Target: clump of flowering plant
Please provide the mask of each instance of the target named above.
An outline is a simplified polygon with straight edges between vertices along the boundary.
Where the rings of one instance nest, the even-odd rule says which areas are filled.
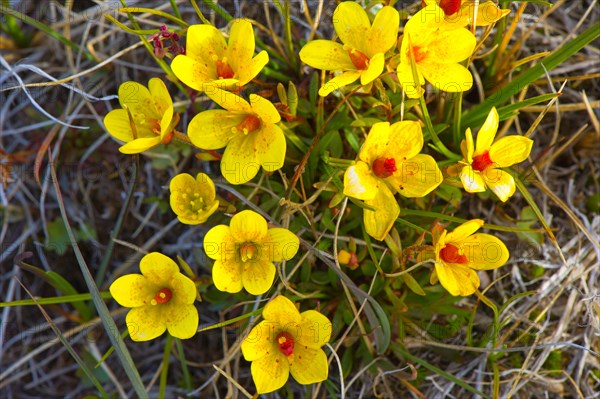
[[[406,94],[410,98],[419,98],[424,92],[421,86],[425,84],[425,79],[437,89],[448,92],[461,92],[469,90],[473,83],[473,78],[469,70],[459,63],[472,55],[476,44],[475,36],[461,24],[446,22],[444,11],[434,4],[424,8],[410,18],[405,27],[400,52],[400,63],[397,68],[398,79]],[[416,70],[413,72],[413,64]]]
[[[214,183],[209,176],[203,173],[198,173],[195,179],[192,175],[186,173],[182,173],[175,176],[170,183],[170,204],[171,208],[177,215],[180,222],[187,224],[198,224],[203,223],[215,212],[219,205],[219,201],[215,199],[216,195]]]
[[[247,20],[239,19],[234,21],[231,26],[228,42],[226,42],[222,33],[213,26],[205,24],[189,26],[186,37],[186,53],[175,57],[171,65],[172,70],[181,81],[195,90],[204,91],[212,89],[216,87],[229,90],[239,89],[254,78],[269,61],[268,53],[264,50],[254,57],[255,42],[252,24]]]
[[[112,296],[121,306],[132,308],[127,314],[126,319],[129,334],[134,341],[146,341],[159,337],[167,330],[172,336],[183,339],[191,338],[197,331],[199,318],[197,310],[194,304],[197,294],[196,286],[192,280],[179,272],[179,268],[175,262],[163,254],[157,252],[153,252],[144,256],[140,262],[140,268],[141,274],[130,274],[120,277],[112,283],[109,289]]]
[[[320,348],[330,341],[332,327],[331,322],[322,314],[314,310],[310,310],[300,313],[292,302],[284,296],[277,296],[266,305],[262,314],[264,320],[254,327],[241,344],[241,349],[245,359],[252,362],[251,371],[258,394],[272,392],[282,387],[287,382],[290,373],[299,384],[312,384],[326,380],[328,376],[328,365],[326,353]]]
[[[105,116],[104,123],[109,134],[119,141],[127,143],[119,148],[120,152],[127,154],[139,153],[155,147],[162,143],[167,144],[173,139],[175,127],[179,121],[179,114],[174,113],[172,99],[163,81],[158,78],[151,78],[148,84],[148,88],[136,82],[130,81],[121,84],[118,91],[119,101],[122,108],[113,110]]]
[[[253,295],[262,295],[270,289],[274,281],[276,270],[273,263],[291,259],[297,252],[299,248],[299,238],[288,230],[283,228],[269,228],[265,219],[257,213],[249,210],[245,210],[233,216],[229,225],[218,225],[209,230],[204,239],[204,248],[208,257],[215,260],[212,271],[213,281],[217,289],[227,292],[236,293],[244,289]]]
[[[326,96],[335,90],[352,83],[359,79],[362,85],[368,85],[381,75],[384,69],[385,61],[385,53],[396,44],[399,22],[399,13],[394,8],[387,6],[382,7],[378,12],[372,25],[367,14],[362,6],[352,1],[346,1],[339,4],[336,8],[333,15],[333,23],[336,32],[343,44],[328,40],[313,40],[306,44],[301,50],[299,54],[301,61],[314,68],[330,71],[339,71],[343,73],[326,82],[319,90],[319,96]]]

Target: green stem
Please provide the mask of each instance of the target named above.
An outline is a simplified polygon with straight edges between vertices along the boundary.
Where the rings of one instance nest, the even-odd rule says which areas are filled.
[[[419,101],[423,114],[428,133],[429,133],[434,145],[433,148],[440,153],[446,156],[447,158],[459,161],[462,157],[452,152],[442,143],[434,129],[431,120],[424,97],[424,96],[419,97]]]
[[[182,20],[182,16],[178,8],[178,6],[176,0],[170,0],[171,5],[173,10],[173,12],[178,19]]]
[[[169,362],[170,353],[172,348],[173,341],[173,337],[167,333],[167,338],[165,344],[162,361],[162,365],[160,377],[159,388],[159,393],[158,395],[159,399],[164,399],[165,397],[167,377],[168,376]]]
[[[454,112],[453,137],[454,144],[456,148],[460,148],[460,144],[462,137],[461,126],[462,106],[463,92],[459,92],[456,97],[454,103],[455,107]]]
[[[211,24],[204,16],[202,12],[198,6],[195,0],[191,0],[191,3],[198,16],[203,23],[203,24],[210,25],[212,25]]]
[[[192,384],[191,377],[183,349],[183,344],[182,346],[181,340],[176,338],[175,343],[181,365],[183,376],[183,383],[186,390],[190,391],[192,388]]]

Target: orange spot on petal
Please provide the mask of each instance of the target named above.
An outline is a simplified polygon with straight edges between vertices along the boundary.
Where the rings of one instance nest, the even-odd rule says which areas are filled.
[[[351,60],[355,67],[359,70],[366,70],[368,67],[370,59],[363,53],[358,50],[354,49],[350,49],[352,50],[348,50],[348,54],[351,59]]]
[[[440,257],[444,262],[449,263],[453,263],[464,264],[468,263],[467,257],[463,254],[459,254],[459,249],[455,246],[451,244],[446,244],[440,251]]]
[[[461,4],[461,0],[441,0],[439,3],[439,7],[443,10],[446,15],[449,16],[455,14],[460,8]]]
[[[155,301],[157,305],[158,304],[164,304],[170,301],[172,297],[172,292],[170,289],[166,288],[161,288],[155,296],[153,302]]]
[[[237,130],[241,132],[248,133],[252,132],[260,128],[261,124],[261,121],[257,116],[253,115],[248,115],[241,123],[236,126]]]
[[[285,355],[285,356],[289,356],[293,354],[293,351],[295,342],[293,338],[290,334],[286,332],[281,332],[283,333],[278,334],[276,338],[277,343],[279,351]]]
[[[484,170],[493,164],[493,162],[490,157],[489,152],[490,151],[485,151],[485,152],[475,157],[473,157],[472,168],[477,171],[481,171],[480,172]]]
[[[380,178],[385,178],[389,177],[397,170],[395,160],[394,158],[385,158],[381,157],[383,158],[378,158],[373,162],[372,166],[372,170],[375,175]]]

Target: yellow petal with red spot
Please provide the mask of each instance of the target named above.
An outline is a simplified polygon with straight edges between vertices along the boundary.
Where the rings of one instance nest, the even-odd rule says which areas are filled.
[[[453,64],[439,63],[435,61],[424,61],[419,64],[419,70],[423,75],[425,79],[435,87],[440,90],[448,92],[463,92],[468,90],[472,87],[473,81],[472,75],[467,68],[457,63]]]
[[[212,273],[213,282],[218,290],[225,292],[236,293],[241,291],[243,287],[242,274],[242,267],[240,263],[232,261],[224,261],[216,260],[213,266]]]
[[[491,147],[498,129],[499,123],[499,116],[497,111],[495,107],[492,107],[483,125],[478,133],[475,147],[474,156],[480,155],[486,151],[489,151]]]
[[[216,80],[216,72],[214,62],[209,60],[203,61],[192,58],[188,55],[178,55],[172,60],[171,67],[174,73],[179,80],[188,86],[196,90],[201,91],[205,90],[205,83]]]
[[[319,90],[319,95],[323,97],[326,96],[332,92],[350,84],[354,82],[361,77],[362,71],[358,71],[348,71],[334,77],[324,84]]]
[[[312,384],[326,380],[328,376],[328,364],[327,357],[322,349],[307,348],[295,346],[294,353],[289,357],[290,361],[290,371],[294,379],[301,384]]]
[[[301,318],[301,322],[298,326],[298,340],[299,346],[303,345],[308,347],[317,349],[328,343],[331,337],[332,325],[329,319],[322,314],[314,310],[308,310],[300,314]]]
[[[342,44],[328,40],[314,40],[309,42],[300,50],[299,55],[302,62],[314,68],[329,71],[334,71],[357,70],[351,59],[348,53],[344,48]]]
[[[243,64],[251,60],[254,54],[255,48],[255,40],[252,25],[249,21],[241,19],[235,19],[231,26],[227,47],[227,60],[231,67],[234,71],[238,70]]]
[[[186,276],[181,273],[176,273],[172,278],[168,285],[172,289],[173,295],[169,302],[176,306],[181,306],[186,305],[193,304],[197,296],[197,291],[196,287],[194,283],[190,278]]]
[[[255,138],[253,134],[238,134],[230,140],[221,160],[220,168],[222,176],[231,184],[242,184],[247,182],[254,178],[260,169],[261,165],[260,161],[257,157],[255,149]]]
[[[498,197],[502,202],[506,202],[514,193],[516,189],[514,178],[508,173],[499,169],[488,168],[483,176],[485,181],[487,185]]]
[[[274,124],[280,122],[281,117],[278,111],[274,105],[268,100],[258,95],[254,94],[250,94],[249,98],[252,112],[253,112],[263,121],[270,124]]]
[[[489,270],[498,268],[505,264],[510,256],[508,248],[501,240],[494,236],[482,233],[478,233],[470,236],[463,240],[461,246],[469,262],[469,267],[478,270]]]
[[[370,165],[377,159],[386,155],[388,149],[390,137],[390,124],[387,122],[380,122],[373,124],[361,149],[359,155],[359,159]]]
[[[374,80],[381,75],[385,64],[385,58],[383,53],[376,53],[370,60],[369,65],[367,69],[362,71],[361,76],[361,84],[366,85],[370,83]]]
[[[259,243],[264,239],[268,232],[267,223],[264,217],[254,211],[248,210],[244,210],[233,216],[230,223],[230,231],[235,240],[240,243],[249,242]]]
[[[489,155],[495,166],[502,167],[507,167],[522,162],[527,159],[531,151],[533,140],[522,136],[511,135],[502,138],[495,142],[491,147]]]
[[[363,217],[365,229],[369,235],[379,241],[383,240],[390,230],[398,217],[400,212],[399,206],[393,194],[387,186],[383,184],[373,199],[364,201],[366,202],[364,203],[376,210],[374,211],[363,209],[364,216]]]
[[[476,38],[469,30],[462,28],[443,34],[437,35],[435,42],[428,46],[429,51],[428,58],[431,58],[442,64],[447,64],[460,62],[471,56],[476,46]]]
[[[251,367],[251,372],[253,380],[256,386],[257,393],[262,394],[272,392],[282,387],[287,381],[289,377],[289,364],[286,357],[277,350],[270,355],[261,358],[252,362]]]
[[[401,84],[404,91],[409,98],[419,98],[424,92],[421,86],[425,84],[425,80],[423,75],[418,68],[417,71],[417,75],[419,82],[417,84],[413,76],[413,72],[411,66],[410,61],[399,63],[397,70],[397,76],[400,84]]]
[[[378,156],[391,157],[396,158],[398,163],[412,158],[420,152],[423,146],[423,136],[421,126],[418,122],[412,121],[402,121],[392,124],[390,127],[388,144],[386,149]]]
[[[446,234],[445,238],[445,242],[448,243],[460,244],[464,240],[478,230],[484,225],[484,221],[480,219],[472,219],[462,224],[457,227],[450,233]]]
[[[246,115],[238,113],[234,113],[223,110],[209,110],[198,113],[191,121],[188,126],[188,135],[192,143],[199,148],[211,150],[218,149],[225,147],[233,137],[237,136],[240,132],[236,128],[244,119]]]
[[[279,262],[283,260],[288,260],[294,257],[298,251],[300,243],[297,235],[284,228],[269,228],[267,236],[261,244],[261,251],[270,261]]]
[[[171,336],[181,339],[188,339],[194,336],[198,330],[199,318],[198,312],[193,304],[183,305],[184,306],[169,303],[167,307],[163,310],[164,314],[163,316],[169,333]]]
[[[334,11],[332,19],[336,33],[342,42],[347,45],[364,53],[367,49],[366,40],[371,24],[368,15],[361,5],[351,1],[347,1],[339,4]]]
[[[280,325],[278,326],[295,325],[299,324],[302,320],[299,312],[292,301],[283,296],[279,295],[268,303],[265,307],[262,314],[263,318],[268,321]]]
[[[268,291],[273,284],[276,272],[275,267],[271,261],[264,259],[261,254],[261,259],[251,260],[245,262],[242,274],[242,278],[243,286],[247,292],[253,295],[261,295]]]
[[[269,61],[269,57],[267,52],[264,50],[259,53],[253,58],[247,62],[238,66],[238,75],[239,81],[236,88],[244,85],[249,82],[257,76],[264,67]]]
[[[366,44],[366,55],[371,56],[378,53],[385,53],[393,47],[397,42],[399,23],[399,14],[397,10],[389,6],[383,6],[377,13],[372,25],[367,33]]]
[[[372,175],[371,171],[368,164],[359,160],[355,165],[349,167],[344,174],[344,195],[363,200],[369,200],[375,197],[383,184],[382,180]]]
[[[393,178],[394,186],[402,196],[411,198],[422,197],[428,194],[436,188],[443,180],[442,174],[434,159],[430,156],[425,154],[419,154],[397,165],[397,170],[394,174]]]
[[[149,303],[156,293],[153,286],[149,285],[145,277],[139,274],[128,274],[117,279],[110,285],[109,289],[112,296],[121,306],[128,307],[135,307],[142,306]]]
[[[130,337],[134,341],[147,341],[158,337],[166,331],[166,325],[162,319],[162,310],[160,306],[153,306],[149,305],[133,308],[127,313],[126,322]]]
[[[140,270],[142,274],[147,280],[149,283],[161,286],[166,285],[176,273],[179,273],[179,267],[172,259],[158,252],[152,252],[143,257],[140,262]]]
[[[193,59],[201,61],[207,61],[214,57],[221,59],[226,55],[227,45],[222,33],[212,25],[204,24],[197,24],[189,27],[186,36],[186,55]],[[216,71],[214,75],[216,78]]]
[[[460,179],[466,191],[470,193],[483,192],[486,190],[486,184],[481,172],[474,170],[471,165],[467,165],[462,168],[460,175]]]
[[[439,281],[446,290],[453,296],[467,296],[472,294],[480,287],[480,279],[475,271],[467,267],[457,264],[451,264],[449,265],[436,263],[435,268]]]
[[[274,341],[276,337],[276,329],[280,328],[272,322],[265,320],[263,320],[251,330],[247,337],[243,341],[241,345],[241,351],[246,361],[253,361],[271,355],[278,350]]]

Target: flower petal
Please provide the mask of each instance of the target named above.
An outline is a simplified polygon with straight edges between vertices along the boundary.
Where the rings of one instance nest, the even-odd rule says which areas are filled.
[[[301,384],[312,384],[326,380],[328,376],[328,364],[327,357],[322,349],[305,348],[301,347],[295,347],[293,355],[289,356],[290,364],[290,371],[295,380]]]
[[[393,47],[397,41],[399,26],[399,14],[397,10],[389,6],[384,6],[377,12],[372,25],[367,33],[365,53],[370,57],[374,54],[381,53],[385,53]]]
[[[495,166],[502,167],[507,167],[522,162],[527,159],[531,151],[533,140],[522,136],[511,135],[502,138],[495,142],[491,147],[489,155]]]
[[[332,17],[334,28],[338,36],[343,43],[355,49],[365,52],[367,48],[366,39],[371,26],[368,15],[361,5],[350,1],[340,3],[336,8]]]
[[[389,122],[379,122],[374,124],[373,124],[361,149],[359,155],[359,159],[370,165],[378,158],[383,157],[387,155],[394,156],[387,153],[392,151],[385,152],[389,149],[391,131]],[[397,125],[396,128],[408,125]]]
[[[252,112],[253,112],[264,122],[272,124],[278,123],[282,119],[276,107],[268,100],[258,95],[254,94],[250,94],[249,98]]]
[[[486,190],[486,184],[481,172],[474,170],[471,165],[467,165],[462,168],[460,175],[460,179],[466,191],[470,193],[483,192]]]
[[[170,286],[172,290],[173,296],[170,302],[178,306],[182,306],[186,305],[193,304],[196,299],[197,293],[196,285],[194,283],[190,278],[186,276],[181,273],[178,273],[173,276],[170,283]]]
[[[419,70],[428,82],[438,89],[447,92],[463,92],[471,89],[473,82],[473,78],[471,72],[465,67],[459,64],[448,63],[450,64],[441,63],[427,59],[419,63]]]
[[[369,235],[379,241],[383,240],[390,230],[398,217],[400,212],[399,206],[393,194],[386,185],[382,185],[381,189],[378,190],[375,197],[370,200],[365,200],[365,204],[366,204],[372,207],[377,211],[371,211],[367,209],[363,209],[364,215],[363,217],[364,221],[365,229]]]
[[[243,341],[241,345],[241,351],[246,361],[253,361],[270,355],[278,350],[274,343],[276,327],[279,327],[271,321],[263,320],[253,328]]]
[[[235,251],[235,243],[231,234],[229,226],[223,225],[217,225],[209,230],[205,235],[203,243],[205,253],[210,258],[216,260],[223,260],[228,258],[228,251]]]
[[[177,273],[179,273],[179,266],[170,258],[158,252],[151,252],[143,257],[140,262],[140,270],[149,283],[159,286],[167,286],[173,276]]]
[[[510,255],[507,247],[501,240],[494,236],[483,233],[478,233],[470,236],[463,240],[461,248],[462,248],[469,262],[468,266],[477,270],[488,270],[495,269],[505,264],[508,260]]]
[[[490,150],[499,126],[499,116],[497,111],[495,107],[492,107],[484,123],[478,133],[476,141],[475,150],[473,156],[476,156]]]
[[[514,179],[510,174],[502,170],[493,168],[487,168],[484,172],[483,177],[487,185],[498,197],[502,202],[506,202],[514,193],[516,191],[516,187]]]
[[[133,133],[131,127],[131,122],[125,109],[116,109],[109,112],[104,118],[104,124],[109,134],[118,140],[124,142],[128,142],[133,140]],[[137,128],[136,131],[137,134]]]
[[[340,43],[328,40],[313,40],[309,42],[300,50],[299,55],[302,62],[314,68],[329,71],[337,71],[356,70],[356,67],[353,63],[348,53]]]
[[[264,217],[254,211],[248,210],[244,210],[233,216],[230,222],[230,231],[235,240],[240,243],[249,242],[260,243],[267,234],[268,230],[267,223]]]
[[[385,58],[383,53],[376,53],[370,60],[369,65],[367,69],[362,71],[361,76],[361,84],[366,85],[370,83],[378,77],[380,76],[383,70],[385,62]]]
[[[211,90],[206,90],[206,95],[212,100],[218,104],[223,108],[229,111],[233,111],[242,112],[248,114],[252,114],[254,113],[251,106],[245,99],[238,95],[228,91],[222,89],[217,87],[212,87]]]
[[[252,295],[261,295],[268,291],[272,287],[276,272],[274,264],[266,259],[259,259],[255,260],[250,260],[244,263],[244,266],[242,274],[242,280],[244,288]]]
[[[238,76],[239,82],[237,82],[237,87],[243,86],[249,82],[257,76],[269,61],[269,57],[267,52],[264,50],[259,53],[256,56],[246,63],[238,66]]]
[[[418,197],[422,197],[428,194],[436,188],[443,180],[442,174],[435,160],[429,155],[423,154],[419,154],[397,165],[398,169],[393,176],[394,188],[396,188],[401,195],[411,198]]]
[[[130,274],[119,277],[110,285],[109,290],[113,298],[120,306],[132,308],[141,306],[150,303],[150,300],[154,297],[155,293],[153,285],[148,283],[145,277],[139,274]]]
[[[270,356],[266,356],[252,362],[251,367],[251,372],[258,394],[262,394],[272,392],[284,386],[289,377],[289,363],[284,355],[278,351],[274,351]]]
[[[279,126],[271,123],[263,123],[263,125],[258,131],[251,133],[253,141],[253,147],[255,151],[255,156],[263,168],[267,172],[273,172],[281,168],[284,163],[286,151],[286,141],[283,132]]]
[[[210,64],[212,62],[214,68],[214,61],[212,58],[222,59],[225,55],[227,50],[227,45],[222,33],[212,25],[204,24],[197,24],[189,27],[187,32],[186,41],[186,55],[195,60]],[[216,71],[214,75],[216,77]]]
[[[188,135],[192,143],[199,148],[210,150],[220,149],[226,146],[232,139],[241,133],[235,128],[244,120],[245,115],[222,110],[207,110],[196,115],[190,122],[188,126]]]
[[[137,154],[145,151],[155,147],[161,144],[161,140],[160,136],[157,136],[149,138],[139,138],[131,141],[119,147],[119,151],[124,154]]]
[[[397,66],[397,76],[400,84],[401,84],[404,91],[409,98],[419,98],[424,92],[421,86],[425,84],[425,81],[423,75],[417,67],[417,74],[419,81],[418,85],[413,76],[413,72],[411,66],[410,61],[405,62],[403,61]]]
[[[318,92],[320,96],[324,97],[328,95],[332,92],[350,84],[356,81],[362,75],[362,71],[353,70],[355,71],[348,71],[336,76],[328,81],[320,88]]]
[[[329,319],[318,311],[311,310],[300,313],[302,320],[299,325],[297,338],[300,344],[308,347],[317,349],[328,343],[331,337],[332,325]]]
[[[199,316],[197,309],[193,304],[183,305],[169,304],[168,308],[163,310],[163,315],[169,334],[177,338],[184,339],[188,339],[194,336],[198,330]]]
[[[216,79],[216,70],[213,62],[209,61],[196,60],[187,55],[177,55],[173,60],[171,64],[171,68],[178,79],[186,85],[196,90],[201,91],[205,89],[205,84]]]
[[[293,302],[287,298],[281,295],[279,295],[270,301],[265,307],[262,314],[264,319],[283,327],[288,325],[299,324],[302,320],[299,312]]]
[[[158,118],[163,115],[158,115],[154,106],[154,101],[151,96],[150,91],[143,85],[139,83],[131,81],[127,81],[120,85],[118,91],[119,101],[122,108],[128,108],[133,117],[136,121],[146,118]]]
[[[421,125],[415,121],[403,121],[392,124],[390,127],[388,144],[385,151],[382,152],[380,156],[395,158],[397,163],[414,157],[422,150],[423,144],[423,135]]]
[[[492,1],[485,1],[487,2],[480,3],[478,8],[476,24],[478,26],[487,26],[497,21],[510,13],[510,9],[501,9]]]
[[[449,64],[461,62],[471,56],[476,46],[476,38],[468,29],[462,28],[449,31],[444,31],[436,35],[436,39],[428,47],[429,51],[428,56],[445,64]]]
[[[160,129],[161,127],[160,135],[161,143],[167,134],[171,133],[175,126],[170,126],[173,119],[174,113],[174,109],[172,105],[169,105],[162,115],[160,123]]]
[[[465,140],[465,146],[466,146],[463,150],[461,142],[461,149],[463,152],[463,156],[469,165],[472,164],[473,160],[474,150],[474,142],[472,132],[470,128],[467,128],[465,135],[466,139]]]
[[[284,259],[287,260],[292,259],[296,254],[299,248],[299,239],[296,234],[293,233],[287,229],[283,228],[269,228],[267,236],[261,244],[261,250],[270,261],[279,262]]]
[[[461,242],[481,228],[484,224],[484,221],[480,219],[472,219],[462,224],[455,228],[452,232],[448,233],[445,237],[445,243],[452,243],[457,246],[460,246]]]
[[[126,322],[130,337],[134,341],[147,341],[158,337],[166,331],[166,325],[161,316],[162,310],[160,306],[147,305],[138,307],[132,309],[127,313]]]
[[[457,264],[452,264],[448,265],[444,264],[436,263],[435,268],[438,278],[442,286],[453,296],[467,296],[472,294],[480,287],[480,279],[475,271],[467,267]]]
[[[243,287],[242,274],[242,266],[240,263],[233,260],[227,261],[216,260],[213,266],[212,273],[212,278],[216,288],[221,291],[224,292],[236,293],[241,291]]]
[[[256,176],[261,167],[260,160],[257,158],[254,144],[255,135],[251,134],[244,135],[240,133],[230,141],[222,157],[220,167],[222,176],[231,184],[242,184],[247,182]]]
[[[344,195],[363,200],[370,200],[374,198],[379,190],[383,182],[382,180],[373,176],[368,164],[359,160],[355,165],[348,167],[344,175]]]
[[[151,78],[149,81],[148,86],[154,105],[158,115],[164,115],[169,108],[173,106],[170,94],[165,84],[162,79],[158,78]],[[171,108],[171,114],[173,111]]]
[[[237,19],[232,22],[227,47],[227,60],[233,71],[238,71],[239,67],[252,59],[255,49],[255,39],[252,25],[248,20],[242,19]]]

